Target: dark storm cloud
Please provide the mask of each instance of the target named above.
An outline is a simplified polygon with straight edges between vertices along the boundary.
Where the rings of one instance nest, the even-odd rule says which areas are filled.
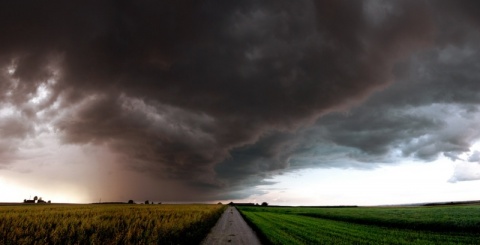
[[[477,33],[468,38],[469,43],[457,43],[444,47],[434,47],[424,50],[397,67],[397,81],[385,90],[376,93],[360,106],[338,113],[331,113],[320,118],[314,126],[302,129],[282,140],[266,144],[255,144],[249,150],[252,156],[262,156],[255,151],[269,152],[269,159],[278,159],[278,155],[284,159],[276,170],[284,170],[286,165],[290,169],[310,167],[354,167],[361,168],[375,167],[374,163],[385,163],[402,161],[406,158],[432,161],[442,155],[455,160],[461,160],[460,155],[471,151],[470,147],[480,138],[478,127],[479,112],[477,106],[480,101],[478,83],[478,67],[480,63],[478,56],[480,47],[475,40],[480,40]],[[478,153],[472,152],[468,160],[476,162]],[[275,148],[283,143],[286,147]],[[457,175],[458,182],[463,179]],[[255,158],[263,163],[262,158]]]
[[[430,160],[436,159],[439,154],[443,153],[454,159],[463,152],[468,152],[470,147],[480,136],[477,128],[479,95],[476,91],[480,89],[478,81],[479,75],[477,68],[480,64],[478,57],[480,50],[478,43],[480,37],[478,32],[473,32],[465,35],[469,38],[461,42],[454,42],[446,46],[434,46],[413,56],[406,62],[398,66],[396,83],[381,93],[375,94],[361,107],[350,111],[348,116],[330,116],[320,119],[317,124],[327,127],[331,139],[338,144],[352,146],[364,152],[371,154],[384,154],[395,150],[400,151],[405,156],[413,156],[421,159]]]
[[[20,138],[24,138],[28,136],[28,134],[33,133],[33,129],[31,125],[24,119],[26,118],[16,117],[6,117],[8,118],[3,118],[0,122],[0,137],[3,139]]]
[[[289,146],[277,149],[272,153],[273,147],[264,148],[258,143],[249,150],[256,155],[255,151],[269,152],[271,160],[281,155],[287,161],[281,162],[290,169],[298,167],[375,167],[374,163],[385,163],[402,161],[406,158],[432,161],[442,155],[454,160],[462,160],[461,153],[470,153],[469,161],[478,162],[478,153],[472,152],[470,148],[479,138],[478,121],[479,117],[478,110],[479,96],[478,69],[480,62],[478,54],[480,50],[478,32],[465,33],[466,40],[453,42],[448,45],[433,46],[422,51],[398,64],[394,71],[396,82],[383,91],[375,93],[362,105],[340,113],[332,113],[319,119],[314,126],[299,131],[284,141]],[[471,180],[475,178],[468,174],[468,168],[462,168],[454,173],[455,181]],[[283,166],[276,170],[284,170]]]
[[[410,139],[433,141],[420,137],[443,127],[442,121],[416,112],[394,112],[372,100],[371,105],[353,110],[349,117],[331,115],[314,122],[323,115],[357,105],[373,92],[386,87],[402,74],[397,65],[400,60],[409,65],[411,52],[433,46],[438,14],[448,8],[425,1],[285,1],[264,2],[246,1],[232,3],[223,1],[144,1],[68,1],[2,1],[0,8],[0,33],[5,33],[0,40],[0,62],[2,73],[0,99],[11,104],[31,123],[52,123],[64,143],[106,145],[115,152],[123,166],[164,179],[174,179],[208,192],[211,198],[243,193],[241,187],[255,185],[270,175],[290,169],[326,165],[333,166],[333,156],[342,156],[365,163],[370,159],[381,159],[399,144],[403,155],[429,159],[441,151],[461,152],[471,142],[451,136],[445,145],[419,149]],[[475,74],[461,64],[455,69],[445,64],[443,83],[435,81],[436,89],[426,96],[415,94],[416,89],[425,88],[406,82],[384,97],[374,97],[396,106],[403,106],[400,93],[411,93],[417,106],[439,101],[449,103],[475,100]],[[470,76],[464,90],[451,90],[450,101],[442,96],[442,91],[451,88],[450,76],[464,76]],[[32,125],[19,123],[8,132],[21,138],[31,133]],[[49,95],[38,104],[28,105],[41,86],[48,87]],[[464,8],[460,3],[453,12],[460,16]],[[347,162],[338,162],[338,166],[347,166]],[[463,22],[475,21],[474,16]],[[4,126],[9,120],[1,119]]]
[[[465,16],[461,15],[461,6],[456,6],[457,11],[450,16],[443,11],[435,14],[453,20],[445,30],[435,32],[434,44],[415,55],[398,63],[393,71],[396,81],[391,87],[377,93],[361,106],[341,113],[333,113],[320,118],[313,127],[300,130],[293,134],[278,133],[277,138],[282,140],[268,142],[269,136],[249,147],[232,151],[233,159],[249,159],[241,162],[249,164],[237,165],[238,169],[225,167],[233,160],[227,161],[219,165],[218,172],[230,179],[236,172],[249,171],[252,176],[254,172],[273,173],[300,168],[321,167],[348,167],[365,168],[376,167],[375,163],[385,163],[402,161],[407,158],[431,161],[442,155],[458,161],[460,154],[470,152],[470,148],[480,136],[477,123],[479,98],[478,68],[480,62],[478,54],[480,50],[478,33],[471,25],[471,19],[465,24]],[[445,32],[450,33],[452,28],[463,30],[462,38],[450,37],[449,44],[445,45]],[[455,181],[477,179],[470,176],[462,175],[465,171],[461,169],[454,173]],[[473,153],[468,161],[475,161],[477,154]],[[268,171],[261,171],[262,166],[273,168]],[[251,185],[260,184],[257,179],[253,179]],[[438,23],[440,29],[444,23]]]
[[[17,113],[14,112],[10,105],[0,103],[0,168],[9,163],[16,158],[16,154],[18,150],[20,143],[24,140],[32,136],[34,136],[35,132],[34,125],[29,119],[28,115]]]

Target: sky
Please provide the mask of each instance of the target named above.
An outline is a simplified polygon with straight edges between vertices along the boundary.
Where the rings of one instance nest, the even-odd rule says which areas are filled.
[[[143,201],[182,202],[265,202],[281,205],[373,205],[474,200],[480,200],[480,2],[473,0],[450,1],[446,0],[378,0],[218,1],[202,0],[158,1],[148,0],[64,1],[4,0],[0,5],[0,174],[0,202],[16,202],[38,196],[53,202]]]

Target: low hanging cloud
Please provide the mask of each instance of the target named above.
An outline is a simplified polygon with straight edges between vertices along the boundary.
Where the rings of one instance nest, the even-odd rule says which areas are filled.
[[[455,183],[461,181],[467,181],[480,180],[480,163],[463,162],[462,163],[458,163],[455,167],[455,169],[453,175],[448,181],[452,183]]]
[[[126,168],[162,180],[175,181],[205,194],[206,199],[246,196],[248,188],[257,185],[273,174],[309,167],[348,167],[371,168],[376,164],[396,162],[403,157],[432,160],[442,153],[461,154],[478,138],[473,122],[478,116],[476,110],[478,33],[477,18],[470,12],[472,1],[457,3],[425,1],[279,1],[267,2],[185,1],[85,1],[81,3],[60,1],[7,1],[2,3],[0,32],[5,34],[0,40],[0,103],[2,109],[15,111],[15,117],[0,117],[0,153],[2,167],[14,164],[15,154],[24,141],[46,132],[52,133],[64,144],[105,146],[116,156],[118,168]],[[444,113],[458,114],[449,118],[443,118]]]

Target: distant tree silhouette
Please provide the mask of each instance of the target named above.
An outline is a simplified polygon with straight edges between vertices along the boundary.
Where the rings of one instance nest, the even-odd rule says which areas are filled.
[[[222,202],[219,202],[216,204],[221,205],[222,205]]]
[[[33,200],[36,202],[38,199],[38,197],[36,195]]]
[[[149,204],[149,201],[147,200],[146,199],[145,204]]]
[[[47,200],[49,201],[46,203],[51,204],[51,200]]]
[[[42,197],[39,197],[37,200],[38,205],[40,203],[46,203],[46,201],[44,201]]]
[[[134,204],[134,201],[133,200],[129,200],[128,203],[129,204]]]
[[[262,202],[261,206],[268,206],[268,203],[266,202]]]
[[[27,201],[27,199],[23,199],[25,200],[22,202],[26,203]]]

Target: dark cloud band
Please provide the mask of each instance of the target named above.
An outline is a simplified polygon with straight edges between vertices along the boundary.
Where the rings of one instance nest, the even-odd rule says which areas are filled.
[[[118,155],[120,165],[164,179],[173,179],[209,193],[212,198],[226,196],[229,190],[241,193],[241,187],[254,185],[270,174],[288,169],[326,165],[331,163],[312,160],[321,147],[334,146],[350,149],[342,156],[353,160],[382,159],[392,151],[393,145],[402,145],[401,151],[406,156],[414,155],[422,159],[433,159],[440,151],[461,152],[474,140],[450,137],[445,145],[421,150],[409,150],[408,139],[418,138],[442,127],[442,122],[435,118],[406,113],[394,114],[411,102],[420,105],[437,102],[460,103],[466,101],[473,82],[463,90],[452,90],[449,100],[438,95],[452,86],[451,80],[435,81],[437,90],[429,91],[430,98],[411,92],[429,86],[430,80],[420,86],[404,84],[375,97],[373,102],[353,111],[350,117],[332,115],[321,118],[331,112],[356,107],[369,96],[409,73],[401,71],[397,62],[408,60],[411,53],[436,46],[437,30],[442,23],[436,19],[448,4],[423,1],[291,1],[229,3],[221,1],[88,1],[80,3],[60,1],[3,1],[0,8],[0,33],[4,33],[0,39],[0,101],[19,111],[24,122],[14,123],[19,118],[0,118],[2,137],[20,139],[33,136],[40,125],[51,124],[65,144],[105,144]],[[468,3],[455,4],[452,16],[457,16]],[[446,71],[472,76],[459,68]],[[48,93],[40,97],[39,89],[42,85]],[[413,98],[403,103],[401,96],[407,94]],[[474,23],[475,17],[457,23]],[[391,104],[392,108],[381,107],[382,102]],[[9,150],[0,145],[0,155]]]

